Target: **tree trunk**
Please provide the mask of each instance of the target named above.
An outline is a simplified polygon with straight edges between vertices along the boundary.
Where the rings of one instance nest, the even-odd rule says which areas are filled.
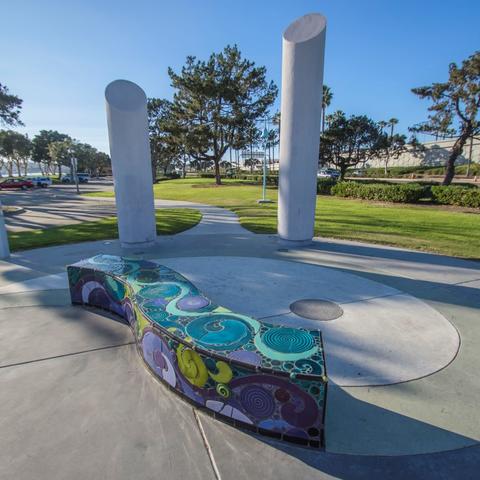
[[[154,160],[153,159],[151,163],[152,179],[152,183],[155,184],[156,180],[157,164],[158,163]]]
[[[219,163],[220,163],[219,159],[215,159],[214,161],[215,171],[215,181],[216,185],[221,185],[221,180]]]
[[[62,171],[60,162],[58,165],[58,179],[61,180]]]
[[[454,177],[455,173],[455,163],[457,158],[461,155],[463,148],[466,143],[472,132],[472,129],[467,127],[455,142],[452,148],[452,150],[446,162],[446,170],[444,179],[442,185],[446,186],[450,185]]]
[[[343,181],[347,170],[347,165],[343,164],[340,167],[340,180]]]

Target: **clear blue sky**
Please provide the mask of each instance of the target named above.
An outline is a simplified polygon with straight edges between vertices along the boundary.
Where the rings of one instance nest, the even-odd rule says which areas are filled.
[[[325,80],[333,90],[334,98],[331,110],[341,109],[350,114],[366,114],[377,120],[395,117],[400,119],[399,129],[405,132],[407,127],[425,118],[427,104],[410,94],[410,88],[446,79],[449,61],[460,61],[480,48],[480,2],[476,0],[316,0],[127,0],[85,0],[81,1],[31,0],[2,0],[2,27],[0,31],[0,81],[25,100],[22,117],[30,136],[42,129],[56,129],[108,152],[108,144],[103,94],[105,86],[114,79],[123,78],[136,82],[151,96],[170,98],[172,94],[167,73],[168,65],[178,70],[189,53],[203,59],[227,45],[237,43],[246,57],[267,68],[268,76],[280,86],[281,72],[281,36],[288,23],[305,13],[319,12],[328,17]]]

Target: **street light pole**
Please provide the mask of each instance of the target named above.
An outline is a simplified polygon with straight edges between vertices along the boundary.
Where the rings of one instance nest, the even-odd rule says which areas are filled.
[[[0,202],[0,259],[5,259],[10,256],[10,252],[8,236],[5,224],[4,218],[1,201]]]
[[[265,117],[264,124],[263,138],[264,142],[264,149],[263,166],[263,170],[262,193],[262,199],[257,201],[259,203],[271,203],[271,200],[266,198],[266,188],[267,166],[267,151],[268,139],[269,133],[267,127],[267,117]]]
[[[79,186],[79,182],[77,172],[77,159],[72,156],[71,157],[71,172],[75,182],[76,186],[76,193],[79,194],[80,194]]]

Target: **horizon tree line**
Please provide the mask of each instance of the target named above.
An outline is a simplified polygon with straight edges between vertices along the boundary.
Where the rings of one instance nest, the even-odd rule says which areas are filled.
[[[168,72],[174,92],[172,100],[153,98],[148,99],[149,130],[152,161],[152,172],[154,179],[159,170],[167,173],[170,168],[180,168],[185,173],[187,164],[200,168],[213,168],[216,184],[221,185],[220,167],[232,164],[225,158],[227,151],[251,151],[250,168],[254,168],[253,148],[262,143],[268,151],[278,143],[281,126],[280,113],[272,115],[276,128],[264,134],[257,124],[268,116],[278,94],[278,87],[266,78],[266,69],[243,57],[237,46],[227,45],[221,52],[212,53],[206,61],[189,55],[179,73],[169,67]],[[480,105],[480,50],[459,64],[450,63],[448,81],[415,88],[410,90],[421,99],[430,100],[427,120],[409,128],[411,139],[394,131],[399,119],[394,118],[376,122],[364,115],[352,115],[348,118],[340,109],[329,116],[326,112],[334,95],[327,85],[323,85],[319,164],[332,164],[339,168],[342,179],[349,168],[364,164],[374,156],[381,157],[387,173],[390,160],[409,150],[419,155],[423,148],[414,135],[418,133],[454,138],[454,144],[446,160],[444,185],[450,184],[455,174],[455,164],[468,140],[480,136],[480,122],[478,116]],[[27,136],[12,130],[0,130],[0,161],[6,164],[10,174],[16,166],[18,173],[25,170],[29,156],[46,171],[59,170],[68,162],[67,156],[76,155],[84,169],[99,170],[109,162],[109,156],[60,132],[43,130],[31,140]],[[0,124],[11,127],[23,125],[20,119],[22,100],[9,92],[7,87],[0,83]],[[60,144],[49,149],[50,142]]]
[[[26,135],[11,129],[1,129],[0,134],[0,171],[3,167],[7,170],[8,176],[13,176],[15,169],[18,176],[28,176],[28,164],[30,160],[38,164],[43,175],[56,175],[61,176],[62,166],[70,167],[72,159],[76,158],[78,170],[88,172],[93,175],[98,175],[110,168],[110,156],[88,144],[80,142],[67,135],[54,130],[42,130],[31,139]],[[20,118],[23,101],[17,96],[10,93],[8,88],[0,83],[0,125],[11,127],[25,126]]]

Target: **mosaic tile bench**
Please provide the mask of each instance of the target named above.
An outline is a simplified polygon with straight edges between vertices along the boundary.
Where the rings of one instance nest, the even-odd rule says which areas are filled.
[[[150,261],[106,255],[99,255],[68,266],[68,277],[72,303],[97,307],[118,314],[128,322],[134,333],[139,354],[154,375],[196,406],[233,425],[273,437],[313,447],[324,446],[324,424],[327,383],[321,335],[320,331],[276,326],[229,310],[213,303],[182,275],[166,267]]]

